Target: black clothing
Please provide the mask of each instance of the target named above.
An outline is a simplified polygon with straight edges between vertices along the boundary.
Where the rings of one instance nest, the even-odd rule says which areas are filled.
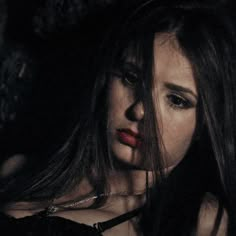
[[[42,214],[38,214],[17,219],[13,217],[0,213],[0,236],[10,236],[14,235],[19,236],[23,235],[26,236],[102,236],[102,232],[117,225],[122,223],[132,218],[141,212],[141,207],[130,212],[126,213],[107,221],[97,223],[92,226],[75,222],[71,220],[56,216],[43,216]]]
[[[0,213],[0,228],[1,236],[10,236],[14,235],[19,236],[48,236],[102,236],[95,227],[90,226],[72,221],[61,217],[52,216],[48,217],[41,217],[36,215],[34,216],[29,216],[22,218],[17,219]]]

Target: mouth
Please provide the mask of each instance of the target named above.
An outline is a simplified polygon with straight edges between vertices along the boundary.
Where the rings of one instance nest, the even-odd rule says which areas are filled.
[[[142,139],[143,139],[141,135],[140,134],[133,131],[129,129],[117,129],[117,136],[120,142],[133,148],[140,148],[142,144]]]

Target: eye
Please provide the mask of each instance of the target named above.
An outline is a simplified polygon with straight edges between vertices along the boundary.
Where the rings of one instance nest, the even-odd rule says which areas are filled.
[[[131,87],[135,87],[138,83],[139,81],[138,77],[136,73],[131,71],[124,71],[122,74],[122,79],[123,83]]]
[[[168,104],[173,108],[176,109],[189,109],[189,108],[193,107],[193,106],[192,102],[188,99],[182,97],[182,96],[175,94],[169,94],[171,95],[167,95]]]

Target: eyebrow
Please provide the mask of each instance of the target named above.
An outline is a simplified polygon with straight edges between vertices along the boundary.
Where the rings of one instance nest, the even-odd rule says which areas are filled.
[[[192,90],[182,86],[171,83],[166,82],[165,85],[168,89],[173,90],[175,90],[181,92],[188,93],[195,97],[196,100],[198,100],[198,97]]]
[[[123,68],[128,69],[137,73],[140,74],[141,70],[139,66],[134,62],[130,61],[132,62],[125,60],[121,61],[120,62],[120,67]]]

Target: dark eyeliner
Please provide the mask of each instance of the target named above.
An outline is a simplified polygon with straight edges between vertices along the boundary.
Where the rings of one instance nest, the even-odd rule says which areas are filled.
[[[135,87],[137,85],[138,81],[138,77],[136,73],[132,71],[124,71],[122,74],[122,79],[123,83],[128,85],[132,87]]]
[[[167,96],[168,103],[172,108],[177,109],[188,109],[194,107],[193,101],[192,103],[189,99],[186,98],[183,98],[183,97],[177,94],[170,94],[168,95]]]

